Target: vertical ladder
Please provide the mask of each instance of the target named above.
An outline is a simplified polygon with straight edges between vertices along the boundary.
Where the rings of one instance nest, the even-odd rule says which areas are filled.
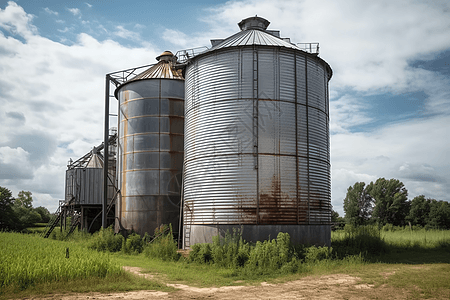
[[[258,95],[258,52],[256,47],[254,45],[253,52],[253,82],[252,86],[253,90],[253,155],[255,160],[254,167],[256,169],[258,169]]]
[[[191,226],[189,221],[189,224],[186,225],[184,233],[184,249],[190,249],[190,240]]]
[[[258,100],[259,96],[258,89],[258,50],[255,44],[253,47],[253,64],[252,62],[253,75],[252,73],[253,81],[252,85],[253,91],[253,127],[253,146],[254,168],[256,171],[256,221],[259,225],[259,187],[258,164]]]

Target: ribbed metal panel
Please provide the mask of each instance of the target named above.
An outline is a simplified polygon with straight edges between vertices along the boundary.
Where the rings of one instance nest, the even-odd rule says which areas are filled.
[[[251,17],[238,24],[243,31],[214,44],[213,48],[191,59],[186,68],[185,170],[184,187],[185,202],[184,211],[184,245],[189,246],[189,242],[208,242],[211,236],[236,224],[244,225],[244,232],[253,232],[260,238],[277,234],[279,229],[284,228],[294,235],[296,241],[329,245],[329,230],[331,206],[330,181],[328,83],[332,71],[326,63],[315,55],[305,52],[264,30],[270,22],[259,17]],[[323,231],[317,240],[312,237],[314,229]]]
[[[253,167],[254,163],[252,156],[235,154],[235,155],[214,156],[214,160],[208,156],[186,161],[184,198],[185,205],[184,214],[184,222],[188,224],[238,224],[247,223],[251,224],[256,223],[256,203],[254,195],[256,194],[256,171]]]
[[[178,228],[181,179],[184,145],[184,80],[164,79],[166,73],[161,73],[159,78],[154,78],[160,70],[173,71],[168,63],[164,64],[160,62],[160,67],[151,69],[141,74],[140,80],[136,78],[120,86],[116,92],[119,102],[119,145],[118,162],[119,186],[121,193],[120,201],[116,205],[117,216],[121,227],[133,230],[142,235],[146,232],[152,235],[156,228],[162,224],[172,223],[174,229]]]
[[[269,46],[275,46],[295,49],[300,50],[297,46],[286,41],[266,31],[251,29],[247,30],[244,30],[224,40],[220,43],[211,48],[211,50],[215,50],[223,48],[235,47],[240,46],[256,45]]]
[[[328,72],[325,64],[314,56],[302,52],[275,47],[254,46],[252,47],[234,48],[203,54],[189,64],[186,71],[185,194],[185,225],[200,224],[330,224],[330,189],[327,94]],[[254,111],[253,88],[257,86],[257,116]],[[257,161],[254,155],[254,133],[257,129]],[[256,130],[252,124],[256,116],[258,125]]]
[[[66,194],[65,201],[76,200],[71,204],[92,205],[101,205],[103,200],[103,190],[102,186],[103,178],[103,172],[101,168],[75,168],[66,170]]]

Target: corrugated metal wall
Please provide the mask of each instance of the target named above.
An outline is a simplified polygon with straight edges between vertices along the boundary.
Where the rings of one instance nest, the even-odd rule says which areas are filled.
[[[66,170],[66,202],[74,198],[75,198],[75,202],[72,204],[91,205],[102,205],[103,201],[103,169],[99,168],[74,168]]]
[[[184,185],[185,196],[184,225],[215,224],[329,224],[331,208],[328,115],[328,67],[323,60],[301,51],[269,46],[248,46],[221,49],[195,57],[186,70],[185,176]]]
[[[156,228],[162,224],[172,224],[174,229],[178,229],[179,219],[180,187],[182,178],[184,127],[184,80],[161,79],[149,79],[132,81],[120,87],[118,91],[119,107],[119,161],[118,165],[119,185],[121,192],[121,199],[116,206],[116,213],[122,226],[127,229],[132,229],[142,235],[146,232],[152,235]]]

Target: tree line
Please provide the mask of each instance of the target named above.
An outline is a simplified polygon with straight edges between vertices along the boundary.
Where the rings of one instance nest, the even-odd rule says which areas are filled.
[[[20,231],[37,223],[48,223],[50,219],[51,215],[47,209],[47,208],[41,206],[34,208],[32,204],[33,201],[31,192],[27,191],[20,191],[15,199],[9,189],[0,186],[0,230],[11,231]]]
[[[408,192],[403,183],[396,179],[391,179],[379,178],[376,182],[372,182],[367,185],[363,182],[357,182],[348,188],[346,196],[344,199],[344,210],[345,214],[343,221],[347,224],[357,226],[375,224],[382,226],[389,224],[396,226],[403,226],[407,225],[425,228],[442,229],[450,229],[450,204],[446,201],[427,198],[423,195],[416,196],[412,200],[408,200]],[[337,213],[333,212],[332,220],[336,222],[339,218]]]

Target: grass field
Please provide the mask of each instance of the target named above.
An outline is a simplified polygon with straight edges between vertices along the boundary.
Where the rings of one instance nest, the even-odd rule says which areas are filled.
[[[134,282],[135,278],[122,270],[121,265],[108,254],[87,249],[82,243],[72,242],[64,242],[46,239],[33,235],[0,232],[0,298],[8,298],[12,296],[36,294],[44,294],[57,291],[81,291],[98,290],[102,291],[138,289],[168,289],[164,286],[141,279]]]
[[[0,298],[23,297],[56,293],[97,291],[104,292],[138,290],[147,289],[165,291],[175,291],[165,283],[180,283],[198,287],[213,287],[236,285],[257,285],[261,282],[278,283],[297,280],[306,276],[318,276],[334,274],[346,274],[361,278],[361,282],[372,286],[373,298],[390,297],[382,293],[408,292],[406,298],[417,299],[427,298],[450,299],[450,231],[404,231],[378,232],[386,251],[378,255],[341,258],[336,257],[302,263],[300,268],[294,273],[252,274],[239,272],[235,269],[206,264],[198,264],[182,259],[178,261],[164,261],[148,258],[143,255],[127,255],[121,252],[112,254],[94,251],[87,248],[89,237],[81,235],[71,241],[59,241],[41,238],[37,236],[11,233],[0,233]],[[154,279],[150,280],[139,278],[122,271],[121,266],[140,267],[143,271],[155,275]],[[332,232],[333,251],[345,237],[348,232]],[[347,298],[358,297],[358,291],[351,291]],[[66,249],[69,249],[69,258],[66,258]]]

